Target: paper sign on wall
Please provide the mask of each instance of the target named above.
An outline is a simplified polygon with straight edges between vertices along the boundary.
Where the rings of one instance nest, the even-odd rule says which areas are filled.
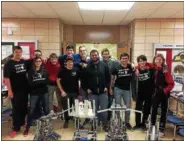
[[[22,57],[25,59],[30,59],[30,47],[28,46],[21,46],[23,52]]]
[[[2,61],[4,59],[13,53],[12,50],[12,45],[2,45]]]

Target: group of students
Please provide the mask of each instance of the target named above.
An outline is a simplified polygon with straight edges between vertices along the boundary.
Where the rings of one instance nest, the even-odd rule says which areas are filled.
[[[95,100],[96,111],[106,109],[110,107],[112,103],[112,99],[114,98],[116,104],[122,104],[121,100],[129,109],[131,105],[132,91],[130,90],[137,89],[136,102],[136,110],[140,110],[143,111],[143,117],[141,120],[141,116],[138,112],[136,115],[136,125],[132,128],[130,121],[130,113],[128,110],[125,115],[125,120],[127,128],[131,130],[141,128],[146,128],[145,124],[148,119],[149,114],[151,113],[151,119],[152,125],[155,125],[158,107],[161,103],[160,131],[164,134],[165,128],[169,94],[174,86],[174,83],[172,77],[167,68],[164,57],[160,54],[156,55],[153,59],[153,63],[148,63],[146,56],[140,55],[137,59],[138,66],[134,67],[129,61],[129,56],[126,52],[121,54],[119,60],[111,59],[109,49],[103,49],[101,53],[103,59],[100,59],[98,50],[91,50],[89,57],[85,46],[79,47],[79,54],[75,54],[73,46],[70,45],[66,47],[66,54],[58,56],[53,52],[48,59],[42,59],[40,50],[36,50],[33,59],[26,60],[22,58],[22,51],[21,47],[17,46],[14,47],[13,56],[4,66],[4,75],[5,83],[8,88],[8,95],[11,99],[12,103],[12,109],[13,129],[9,136],[15,137],[23,125],[25,125],[24,135],[28,135],[29,130],[36,113],[37,109],[43,109],[43,113],[46,115],[53,111],[53,94],[56,93],[58,102],[58,109],[63,110],[68,109],[67,103],[67,99],[70,99],[70,105],[74,104],[74,100],[82,96],[82,100],[89,99]],[[107,127],[111,114],[112,113],[105,112],[103,113],[97,114],[98,120],[101,121],[105,131],[109,129]],[[68,116],[68,112],[64,112],[64,119],[65,121],[63,127],[68,129],[68,123],[71,118]],[[28,95],[30,95],[30,108],[28,112]],[[83,124],[84,126],[89,119],[86,119]],[[27,123],[26,120],[26,114],[27,116]]]

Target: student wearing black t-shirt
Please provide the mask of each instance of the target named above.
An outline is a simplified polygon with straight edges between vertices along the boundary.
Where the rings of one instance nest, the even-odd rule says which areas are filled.
[[[129,61],[129,55],[126,53],[122,53],[120,56],[120,63],[118,67],[114,69],[115,70],[111,74],[116,76],[116,78],[114,86],[114,95],[116,104],[121,104],[121,103],[122,98],[127,108],[130,108],[131,102],[131,95],[130,86],[132,77],[132,73],[133,71],[132,66],[128,63]],[[132,127],[130,123],[129,124],[130,118],[130,113],[131,112],[127,111],[125,116],[125,120],[127,128],[130,130],[132,129]]]
[[[28,73],[28,80],[30,88],[30,110],[27,119],[27,123],[26,128],[23,134],[26,135],[28,135],[29,129],[31,125],[31,123],[33,119],[35,110],[37,105],[42,105],[43,111],[46,116],[49,112],[49,96],[47,92],[48,92],[47,83],[48,85],[48,73],[44,69],[42,64],[42,60],[40,57],[36,57],[33,61],[33,67]]]
[[[69,97],[70,103],[70,107],[71,107],[73,103],[74,106],[74,101],[77,97],[77,93],[79,92],[79,73],[77,68],[73,67],[74,63],[73,57],[68,56],[66,59],[66,67],[60,69],[59,74],[58,72],[57,83],[58,87],[61,93],[62,98],[61,101],[63,109],[63,110],[67,110],[68,108],[67,100]],[[68,112],[65,112],[64,115],[65,121],[63,127],[64,128],[68,128],[68,123],[69,119]]]
[[[13,54],[13,58],[12,58],[5,64],[4,69],[4,74],[5,82],[8,88],[8,95],[11,99],[12,103],[12,110],[13,126],[13,130],[10,134],[10,138],[11,136],[12,138],[16,136],[18,131],[20,131],[22,125],[23,126],[25,123],[25,117],[27,113],[28,92],[28,86],[26,65],[25,61],[22,58],[21,60],[22,54],[22,48],[18,46],[15,46],[14,49]]]
[[[138,65],[137,69],[139,70],[139,75],[137,77],[138,93],[136,103],[136,110],[143,111],[142,123],[141,120],[141,115],[140,113],[136,113],[135,117],[136,125],[134,128],[135,129],[143,128],[145,131],[146,127],[145,122],[146,122],[150,113],[152,100],[152,96],[154,92],[154,78],[153,73],[154,75],[154,70],[151,68],[146,67],[147,59],[145,55],[140,55],[137,59]]]

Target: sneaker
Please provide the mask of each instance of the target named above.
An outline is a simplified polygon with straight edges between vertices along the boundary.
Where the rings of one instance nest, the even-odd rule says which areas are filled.
[[[130,123],[126,123],[126,128],[130,130],[132,130],[132,127]]]
[[[64,122],[63,127],[64,128],[68,128],[68,122]]]
[[[11,137],[9,138],[13,138],[17,135],[17,131],[11,131],[9,135]]]
[[[131,129],[136,130],[137,130],[141,128],[141,125],[136,125]]]
[[[160,138],[162,138],[166,135],[165,134],[163,131],[159,131]]]
[[[29,132],[29,129],[25,129],[23,133],[24,136],[27,136]]]

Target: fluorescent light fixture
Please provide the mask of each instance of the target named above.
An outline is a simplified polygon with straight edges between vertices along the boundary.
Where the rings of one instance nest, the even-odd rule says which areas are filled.
[[[134,2],[78,2],[79,8],[82,10],[128,10],[133,6]]]

